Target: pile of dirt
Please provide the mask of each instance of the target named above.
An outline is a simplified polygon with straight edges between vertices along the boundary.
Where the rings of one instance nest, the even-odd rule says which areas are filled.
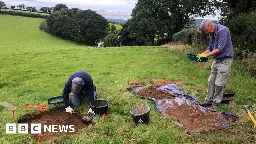
[[[137,105],[139,106],[135,106],[132,110],[132,113],[135,115],[139,115],[147,113],[149,109],[148,108],[148,107],[141,105]]]
[[[167,80],[159,79],[157,80],[156,80],[152,86],[157,87],[166,85],[171,84],[178,84],[176,85],[181,84],[185,84],[185,81],[179,80],[173,80],[175,81]]]
[[[149,84],[153,84],[150,86],[159,87],[164,85],[173,84],[178,84],[176,85],[183,84],[181,85],[186,84],[186,82],[182,80],[174,80],[160,79],[154,80],[152,83],[152,80],[147,79],[143,79],[141,80],[135,80],[130,82],[129,85],[131,87],[143,87],[143,85],[148,83]]]
[[[82,120],[83,115],[82,115],[78,112],[73,114],[67,113],[63,107],[59,107],[57,108],[51,109],[51,110],[33,114],[25,115],[18,120],[18,123],[28,123],[29,125],[29,133],[31,133],[30,130],[31,129],[30,126],[31,123],[40,123],[41,125],[41,129],[42,141],[48,140],[54,137],[62,136],[66,135],[70,135],[74,134],[80,130],[78,129],[81,129],[86,127],[90,124],[86,123],[85,124]],[[63,132],[65,131],[60,132],[59,128],[59,124],[61,126],[65,126],[74,125],[74,132]],[[44,125],[47,125],[47,127],[50,125],[58,125],[57,128],[58,126],[57,132],[44,132]],[[39,139],[39,135],[37,134],[33,134],[33,138],[34,136],[38,141]],[[72,131],[69,127],[68,130],[68,131]]]
[[[133,81],[129,83],[130,87],[142,87],[142,85],[137,81]]]
[[[205,108],[200,106],[194,102],[181,98],[177,98],[170,100],[166,101],[162,101],[160,105],[162,105],[162,111],[164,115],[168,115],[169,116],[175,121],[181,125],[184,128],[185,132],[191,133],[196,132],[200,132],[206,130],[211,130],[215,131],[216,130],[220,130],[225,128],[229,125],[231,121],[229,118],[222,114],[218,112],[213,112]]]
[[[168,98],[169,99],[174,97],[176,97],[172,95],[165,91],[157,91],[155,87],[151,86],[147,87],[137,92],[137,96],[138,95],[142,97],[153,98],[158,99],[162,100],[160,99],[164,99]]]

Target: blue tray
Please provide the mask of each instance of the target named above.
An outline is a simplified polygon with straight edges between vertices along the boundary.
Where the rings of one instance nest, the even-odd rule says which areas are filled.
[[[207,62],[208,60],[208,58],[206,57],[197,58],[196,55],[192,54],[187,54],[187,58],[192,61],[201,62]]]

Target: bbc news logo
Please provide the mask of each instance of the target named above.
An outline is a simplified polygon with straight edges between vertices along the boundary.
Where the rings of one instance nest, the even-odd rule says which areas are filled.
[[[60,132],[71,133],[75,132],[74,125],[44,125],[39,124],[41,123],[31,123],[30,126],[30,133],[33,134],[41,134],[43,130],[43,131],[44,133],[49,132],[55,133]],[[29,132],[29,124],[25,123],[20,123],[19,122],[18,127],[16,123],[7,123],[6,126],[6,133],[9,134],[16,134],[18,128],[18,133],[21,134],[28,134]],[[43,128],[42,130],[42,126],[43,126]]]

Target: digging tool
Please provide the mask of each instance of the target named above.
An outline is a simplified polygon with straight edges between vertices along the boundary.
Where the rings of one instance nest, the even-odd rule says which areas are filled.
[[[41,106],[43,105],[37,106],[31,106],[27,105],[29,106],[24,106],[24,108],[35,108],[43,110],[49,107],[47,106]]]
[[[87,114],[84,115],[82,119],[83,121],[88,123],[92,121],[93,120],[93,116],[96,114],[91,110],[93,109],[90,108]]]
[[[86,115],[85,114],[82,118],[83,121],[87,123],[91,122],[93,118],[93,116]]]
[[[252,120],[254,124],[254,128],[256,128],[256,121],[251,112],[250,109],[251,106],[247,105],[244,105],[244,107],[251,120]]]

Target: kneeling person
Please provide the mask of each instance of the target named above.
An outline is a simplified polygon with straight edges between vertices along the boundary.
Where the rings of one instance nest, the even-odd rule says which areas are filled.
[[[83,71],[78,71],[80,72],[76,72],[70,76],[65,85],[62,95],[65,106],[70,106],[69,97],[69,93],[73,92],[72,93],[72,105],[75,106],[80,106],[82,100],[86,101],[86,100],[90,102],[96,99],[96,90],[91,77],[87,72]]]

